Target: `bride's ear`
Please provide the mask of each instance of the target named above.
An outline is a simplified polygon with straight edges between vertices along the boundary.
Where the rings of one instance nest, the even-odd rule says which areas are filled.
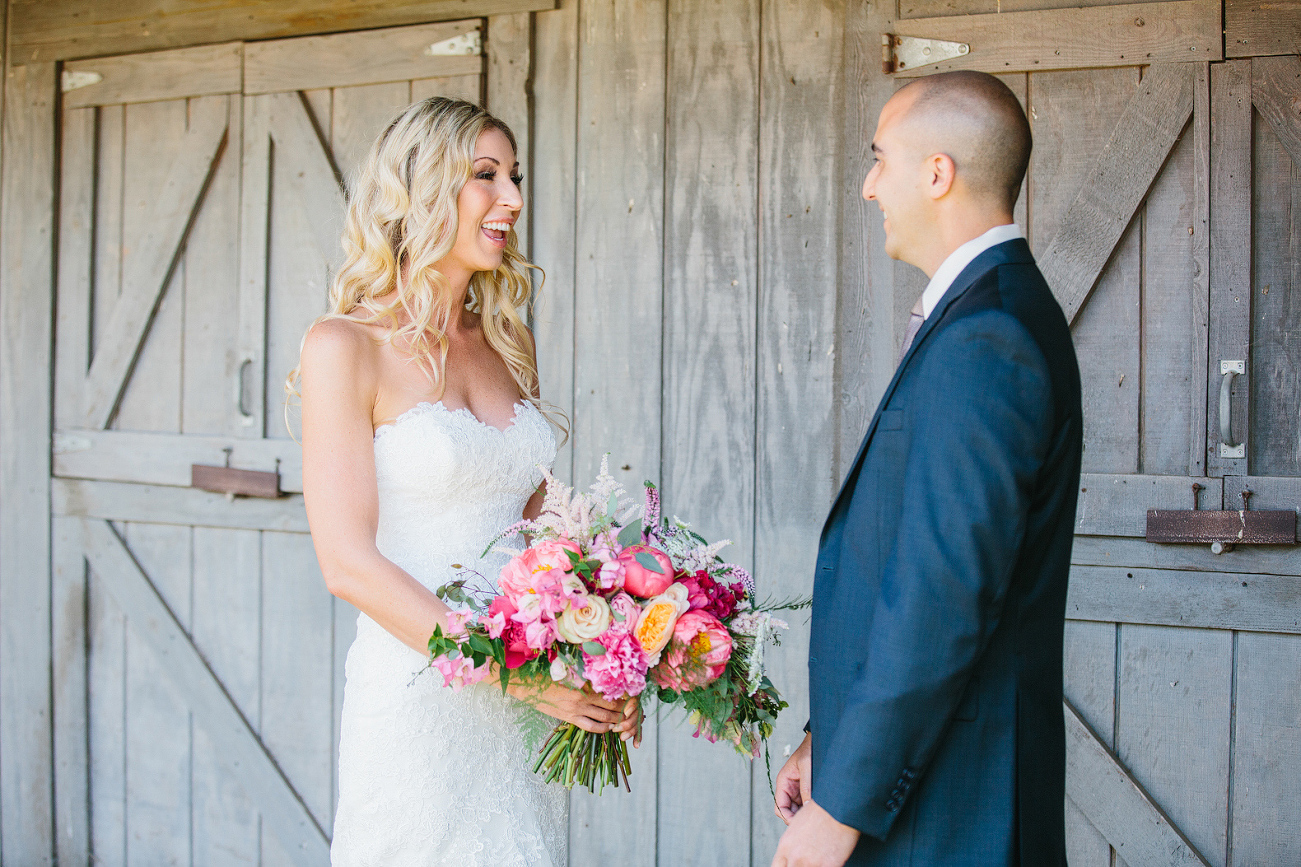
[[[925,177],[928,195],[933,199],[938,199],[948,194],[952,187],[956,176],[956,166],[953,160],[949,155],[942,153],[935,153],[925,159]]]

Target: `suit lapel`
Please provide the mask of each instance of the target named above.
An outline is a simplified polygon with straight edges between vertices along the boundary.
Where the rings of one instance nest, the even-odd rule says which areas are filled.
[[[952,304],[989,271],[1003,264],[1016,263],[1032,263],[1034,259],[1025,239],[1013,239],[985,250],[962,270],[922,325],[908,351],[900,361],[880,401],[854,460],[833,502],[823,533],[832,521],[847,490],[851,489],[858,470],[878,426],[882,410],[889,402],[905,369],[922,349],[928,336],[939,327]]]

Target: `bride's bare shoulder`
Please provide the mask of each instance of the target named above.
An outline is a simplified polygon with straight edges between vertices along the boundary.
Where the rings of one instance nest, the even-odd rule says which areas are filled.
[[[350,381],[359,386],[373,385],[378,375],[380,363],[380,346],[376,327],[345,317],[333,317],[316,322],[304,337],[300,361],[301,374],[305,382],[313,379]]]

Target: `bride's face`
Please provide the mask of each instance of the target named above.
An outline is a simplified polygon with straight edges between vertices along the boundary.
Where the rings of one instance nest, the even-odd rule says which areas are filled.
[[[495,270],[502,262],[509,232],[517,219],[523,204],[520,188],[519,167],[509,140],[500,130],[488,129],[480,135],[475,146],[472,176],[458,195],[458,217],[457,236],[452,250],[443,262],[444,266],[453,266],[470,273]]]

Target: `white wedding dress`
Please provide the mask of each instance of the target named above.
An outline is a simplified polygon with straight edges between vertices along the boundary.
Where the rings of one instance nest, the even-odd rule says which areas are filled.
[[[561,786],[545,785],[535,773],[517,721],[522,707],[491,682],[457,691],[443,686],[442,675],[423,668],[426,660],[362,613],[347,659],[340,741],[339,798],[330,857],[335,867],[443,867],[564,867],[567,859],[567,793]],[[458,576],[457,563],[484,576],[475,583],[494,586],[505,556],[479,557],[496,534],[520,518],[525,503],[542,479],[537,466],[552,464],[556,441],[546,420],[533,405],[520,402],[510,427],[502,431],[481,422],[467,410],[448,410],[440,403],[422,403],[375,433],[374,450],[379,499],[377,545],[381,553],[433,590]]]

